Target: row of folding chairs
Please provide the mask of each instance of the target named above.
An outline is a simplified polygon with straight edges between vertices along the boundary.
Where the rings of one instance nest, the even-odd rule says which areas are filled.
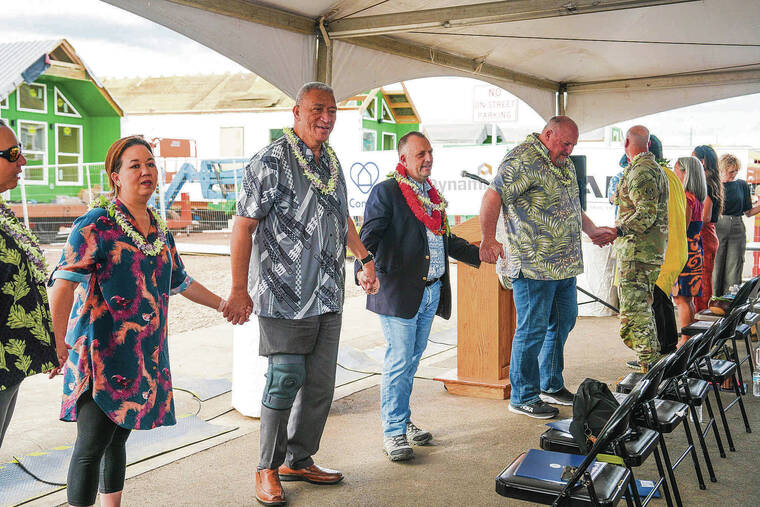
[[[558,481],[556,476],[520,473],[525,458],[542,462],[558,461],[556,452],[568,455],[580,454],[580,449],[569,432],[551,428],[541,435],[541,448],[521,454],[496,478],[496,491],[503,496],[539,503],[561,505],[616,505],[623,497],[628,505],[646,506],[660,488],[669,507],[682,504],[675,472],[678,466],[690,456],[700,489],[706,488],[694,438],[695,433],[711,482],[717,481],[706,440],[712,430],[721,457],[727,457],[709,395],[712,391],[730,451],[736,450],[726,415],[728,410],[738,404],[747,433],[751,431],[742,397],[741,365],[747,362],[752,369],[751,348],[747,320],[751,306],[748,300],[757,294],[758,281],[756,277],[743,285],[723,319],[714,322],[695,335],[675,352],[663,358],[646,373],[630,373],[618,385],[615,395],[620,404],[581,463]],[[651,454],[654,458],[660,476],[643,501],[639,498],[633,469],[641,465]],[[673,461],[664,436],[675,431],[678,426],[683,426],[687,442],[687,448]],[[719,386],[728,378],[731,382],[735,398],[729,403],[724,405]],[[737,343],[744,339],[748,355],[739,359]],[[701,406],[709,415],[704,426],[700,421]],[[728,343],[733,344],[733,352],[726,347]]]

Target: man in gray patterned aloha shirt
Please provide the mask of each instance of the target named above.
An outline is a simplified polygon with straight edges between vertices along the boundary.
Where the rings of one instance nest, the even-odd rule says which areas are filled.
[[[315,466],[312,455],[317,451],[333,396],[344,292],[346,246],[361,260],[366,280],[362,287],[373,294],[379,289],[372,257],[363,246],[348,212],[345,180],[338,159],[326,142],[335,123],[337,108],[332,89],[323,83],[308,83],[299,90],[294,109],[294,128],[255,155],[246,168],[238,201],[231,242],[232,288],[225,316],[234,324],[243,324],[252,310],[258,317],[260,332],[260,355],[268,356],[269,364],[261,411],[260,440],[260,459],[256,474],[256,498],[264,505],[281,505],[286,502],[280,481],[302,480],[316,484],[333,484],[344,478],[340,472]]]
[[[568,117],[558,116],[551,119],[540,134],[533,134],[507,154],[500,165],[498,173],[483,198],[480,217],[482,233],[481,260],[494,263],[503,253],[502,247],[495,239],[496,222],[501,209],[505,215],[508,243],[508,276],[512,279],[514,300],[517,312],[517,326],[513,340],[510,367],[511,398],[509,408],[512,412],[538,418],[556,418],[558,410],[548,404],[572,405],[573,395],[565,386],[563,378],[563,347],[569,333],[574,326],[577,314],[576,276],[583,272],[581,229],[600,245],[611,242],[615,236],[609,229],[596,227],[581,209],[574,165],[569,157],[578,139],[578,126]]]

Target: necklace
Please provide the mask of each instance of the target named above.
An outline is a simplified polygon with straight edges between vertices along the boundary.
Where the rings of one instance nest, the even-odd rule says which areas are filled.
[[[396,168],[396,170],[392,175],[397,182],[402,193],[408,205],[415,216],[419,220],[432,232],[437,235],[449,234],[450,230],[445,210],[448,204],[429,179],[425,181],[431,186],[426,197],[418,190],[418,186],[411,181],[408,177],[406,167],[399,163]],[[429,214],[423,206],[427,206],[432,210]]]
[[[532,134],[528,136],[528,141],[534,143],[535,146],[540,155],[547,163],[549,169],[564,186],[569,186],[575,182],[574,175],[570,174],[567,161],[560,167],[557,166],[552,162],[547,150],[539,138],[537,134]]]
[[[298,146],[298,141],[292,128],[284,128],[283,131],[287,141],[303,172],[315,188],[325,195],[330,195],[334,193],[338,174],[338,162],[334,152],[327,143],[323,143],[323,147],[325,148],[329,158],[330,168],[330,176],[326,183],[322,182],[318,175],[309,169],[308,162]]]
[[[13,238],[18,246],[26,255],[30,261],[30,271],[33,278],[36,282],[44,284],[47,277],[47,268],[44,256],[38,240],[34,233],[28,229],[21,223],[13,212],[1,198],[0,201],[0,228]]]
[[[157,224],[158,236],[155,241],[149,244],[145,239],[129,222],[127,217],[116,205],[113,201],[110,201],[102,195],[94,200],[90,205],[90,209],[99,208],[105,209],[109,215],[121,229],[134,243],[141,252],[147,256],[155,256],[162,251],[163,247],[166,243],[166,235],[168,231],[166,224],[155,209],[151,207],[147,208],[149,213],[153,216]]]

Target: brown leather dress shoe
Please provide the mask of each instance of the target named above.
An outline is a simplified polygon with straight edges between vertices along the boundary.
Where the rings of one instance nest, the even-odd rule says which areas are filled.
[[[343,474],[339,471],[323,468],[314,464],[308,467],[299,469],[291,469],[284,465],[279,466],[279,476],[282,481],[305,481],[314,484],[334,484],[343,480]]]
[[[277,506],[286,504],[286,499],[280,481],[277,470],[273,469],[257,469],[255,478],[256,488],[256,498],[259,503],[269,506]]]

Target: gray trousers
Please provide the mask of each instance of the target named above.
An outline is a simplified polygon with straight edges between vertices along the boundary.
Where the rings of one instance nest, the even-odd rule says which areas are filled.
[[[14,411],[15,406],[20,385],[20,383],[8,387],[0,392],[0,448],[2,445],[3,439]]]
[[[741,283],[743,270],[746,245],[746,230],[741,216],[722,215],[716,223],[716,232],[719,243],[715,258],[714,268],[712,278],[714,296],[722,296],[732,285]]]
[[[340,314],[331,313],[299,320],[259,318],[262,340],[282,342],[293,336],[308,334],[315,337],[313,348],[307,353],[297,349],[291,353],[303,354],[306,371],[304,383],[297,395],[293,407],[286,410],[273,410],[262,404],[260,422],[260,459],[258,468],[277,469],[283,462],[291,469],[305,468],[313,465],[312,455],[317,452],[333,398],[338,348],[342,318]],[[278,345],[279,353],[288,353]],[[272,346],[271,342],[261,346]]]

